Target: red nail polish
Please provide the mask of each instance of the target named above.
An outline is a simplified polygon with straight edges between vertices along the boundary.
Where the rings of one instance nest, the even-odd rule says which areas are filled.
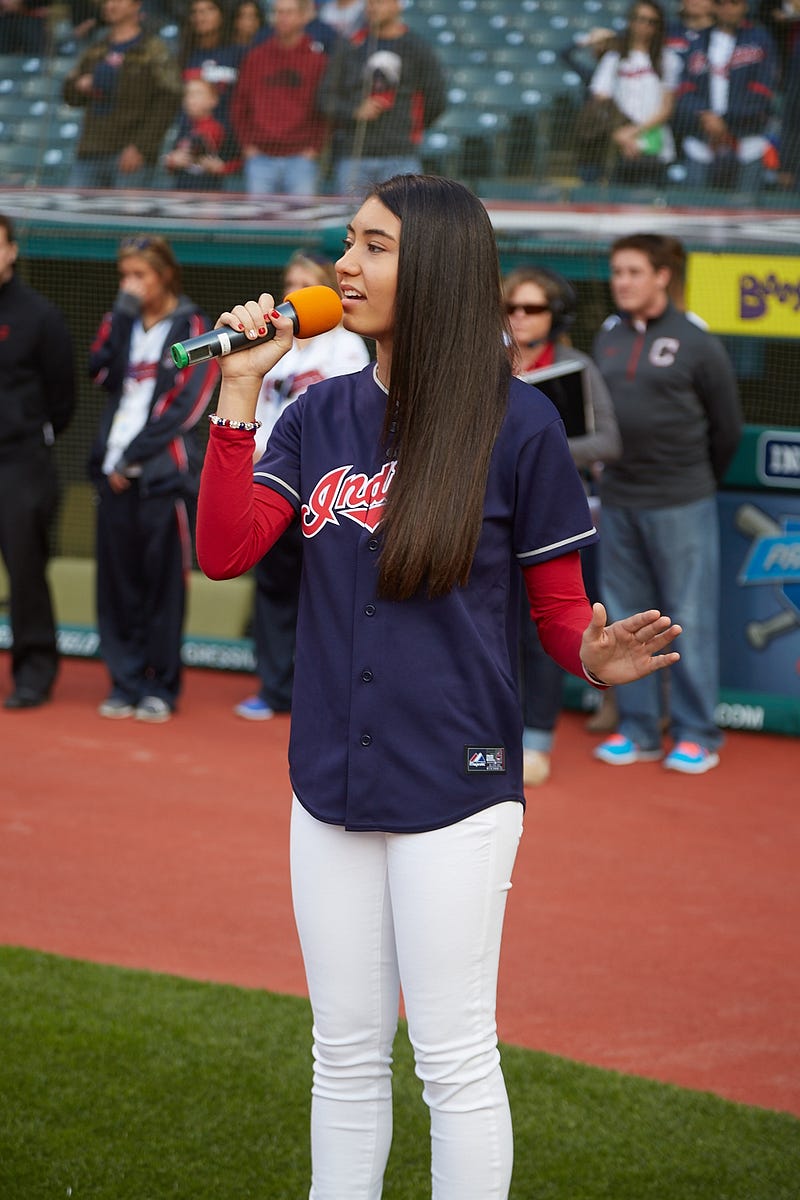
[[[269,314],[271,319],[276,319],[280,318],[281,314],[276,310],[278,309],[275,309]]]
[[[259,336],[262,336],[266,334],[266,328],[264,327],[260,327],[258,331]]]
[[[245,330],[244,329],[244,325],[240,323],[238,326],[238,330],[241,331]]]

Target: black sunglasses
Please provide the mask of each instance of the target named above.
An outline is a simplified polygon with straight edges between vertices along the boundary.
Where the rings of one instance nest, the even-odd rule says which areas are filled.
[[[523,312],[525,316],[540,315],[551,310],[549,304],[527,304],[506,302],[506,313],[510,316],[519,311]]]

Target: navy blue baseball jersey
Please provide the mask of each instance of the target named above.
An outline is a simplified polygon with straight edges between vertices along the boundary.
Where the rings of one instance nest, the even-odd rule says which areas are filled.
[[[598,538],[557,411],[542,393],[516,379],[510,385],[508,411],[491,456],[481,533],[468,583],[432,600],[422,593],[399,603],[377,595],[381,516],[396,467],[381,451],[381,434],[387,395],[370,365],[361,372],[312,385],[279,419],[253,477],[288,499],[299,513],[304,539],[304,570],[300,601],[289,757],[291,782],[300,802],[316,818],[352,829],[415,832],[446,826],[498,802],[524,799],[521,772],[521,716],[516,677],[519,569],[589,545]]]

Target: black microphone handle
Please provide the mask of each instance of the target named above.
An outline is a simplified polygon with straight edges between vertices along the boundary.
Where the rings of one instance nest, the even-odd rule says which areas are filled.
[[[218,328],[183,342],[172,344],[171,351],[173,361],[178,368],[184,368],[251,347],[265,343],[273,339],[276,333],[275,326],[269,323],[265,335],[251,340],[244,332],[227,327]],[[299,320],[296,310],[291,302],[286,301],[276,306],[276,311],[292,319],[295,336],[298,332]]]

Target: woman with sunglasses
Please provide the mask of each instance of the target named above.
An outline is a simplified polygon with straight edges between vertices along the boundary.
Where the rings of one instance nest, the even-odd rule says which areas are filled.
[[[536,266],[515,268],[503,279],[503,293],[515,350],[514,373],[524,380],[539,381],[563,413],[579,399],[581,410],[566,417],[569,450],[589,492],[604,463],[619,458],[622,446],[612,402],[600,372],[590,357],[572,347],[568,331],[575,318],[576,295],[568,281],[555,272]],[[562,696],[564,672],[544,650],[529,612],[523,610],[520,634],[520,682],[523,710],[523,780],[526,785],[539,785],[549,777],[551,752]],[[588,547],[581,555],[589,597],[597,597],[592,566],[594,550]],[[575,370],[562,377],[555,372],[571,363]],[[541,377],[550,374],[548,383]]]
[[[169,346],[207,331],[209,320],[181,290],[181,269],[168,242],[159,236],[124,238],[118,250],[119,291],[112,311],[104,316],[90,353],[90,376],[108,395],[90,457],[89,472],[97,491],[97,614],[101,653],[111,676],[111,692],[98,709],[102,717],[165,722],[176,708],[181,682],[181,647],[187,579],[191,563],[191,531],[201,457],[192,432],[210,400],[218,375],[214,361],[179,371],[172,362]]]
[[[611,135],[615,156],[611,177],[611,183],[661,186],[666,180],[666,165],[675,160],[675,145],[669,122],[673,111],[681,68],[680,57],[665,46],[665,19],[663,10],[655,0],[640,0],[630,9],[627,26],[619,38],[619,47],[605,54],[598,65],[590,84],[591,95],[598,100],[613,102],[619,115],[617,125]]]
[[[521,726],[516,674],[519,564],[523,564],[544,643],[569,669],[614,683],[641,676],[678,659],[668,647],[680,630],[653,610],[606,627],[604,610],[584,597],[578,550],[596,540],[585,495],[554,407],[512,376],[494,231],[482,203],[463,185],[443,178],[402,175],[376,185],[349,224],[337,272],[346,328],[376,341],[376,362],[360,372],[313,384],[279,419],[253,477],[251,469],[256,405],[262,378],[291,346],[291,322],[278,314],[269,293],[236,306],[217,322],[257,339],[271,322],[276,337],[222,359],[223,381],[203,471],[198,528],[200,564],[211,577],[234,576],[250,567],[294,519],[300,520],[304,549],[290,748],[292,790],[291,870],[294,906],[313,1012],[312,1185],[313,1200],[379,1200],[392,1134],[391,1062],[401,988],[424,1099],[430,1109],[433,1195],[437,1200],[506,1200],[512,1168],[511,1122],[498,1051],[495,999],[503,913],[522,825]]]

